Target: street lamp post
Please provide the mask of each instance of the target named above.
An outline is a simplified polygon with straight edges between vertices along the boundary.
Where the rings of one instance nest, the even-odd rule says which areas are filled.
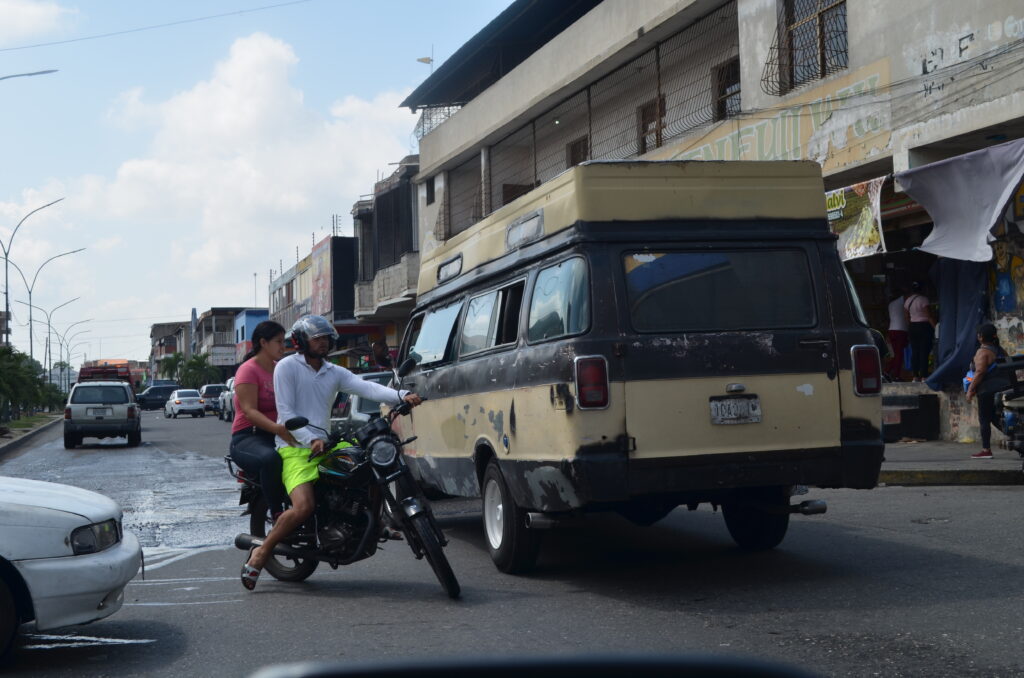
[[[47,365],[47,378],[48,382],[52,383],[52,353],[51,349],[52,335],[52,327],[51,318],[53,313],[57,310],[79,299],[81,297],[76,297],[54,307],[49,311],[37,306],[32,306],[31,301],[28,303],[16,300],[16,302],[24,304],[41,311],[46,316],[47,324],[46,363]]]
[[[31,285],[28,283],[27,279],[22,270],[5,255],[5,262],[13,265],[21,276],[28,292],[30,342],[30,358],[34,358],[34,337],[32,321],[32,310],[34,307],[32,303],[32,295],[40,272],[44,266],[55,259],[83,251],[87,248],[80,248],[78,249],[65,252],[55,255],[42,262],[33,277]]]
[[[21,226],[30,216],[43,209],[63,200],[65,198],[61,198],[33,210],[27,214],[21,219],[12,232],[6,245],[0,240],[0,250],[2,250],[5,261],[5,317],[6,321],[5,330],[5,345],[10,345],[10,325],[9,284],[9,273],[8,268],[9,256],[12,246],[14,237]]]
[[[91,321],[93,319],[85,319],[73,323],[66,327],[63,333],[55,330],[55,334],[58,338],[60,354],[63,360],[65,352],[64,348],[68,346],[70,341],[80,334],[91,330],[86,329],[80,330],[69,337],[68,334],[72,328],[80,324]]]

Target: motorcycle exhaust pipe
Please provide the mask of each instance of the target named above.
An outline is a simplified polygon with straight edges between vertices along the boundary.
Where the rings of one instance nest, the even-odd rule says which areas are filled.
[[[280,556],[321,560],[320,555],[312,551],[303,549],[298,549],[286,544],[279,543],[274,547],[273,554]],[[236,536],[234,543],[236,548],[247,551],[254,546],[260,546],[263,542],[261,538],[249,534],[241,533]]]

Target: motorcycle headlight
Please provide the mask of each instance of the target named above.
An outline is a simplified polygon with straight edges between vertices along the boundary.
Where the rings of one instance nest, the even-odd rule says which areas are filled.
[[[371,460],[375,465],[382,466],[390,466],[395,460],[398,452],[397,447],[392,440],[385,439],[379,439],[371,444],[370,451]]]
[[[95,553],[102,551],[116,544],[120,539],[120,533],[116,520],[112,519],[103,522],[85,526],[75,529],[70,535],[70,543],[75,555]]]

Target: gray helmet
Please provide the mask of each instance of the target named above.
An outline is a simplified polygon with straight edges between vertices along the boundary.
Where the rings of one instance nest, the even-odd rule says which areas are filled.
[[[323,336],[329,336],[331,341],[330,347],[333,348],[337,343],[338,335],[332,324],[324,316],[314,315],[307,315],[300,318],[292,325],[291,332],[292,340],[301,352],[307,352],[309,348],[309,340]]]

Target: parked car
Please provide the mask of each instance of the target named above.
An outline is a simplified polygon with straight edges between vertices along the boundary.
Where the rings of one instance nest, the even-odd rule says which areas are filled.
[[[381,402],[368,399],[352,394],[343,402],[343,406],[339,408],[340,414],[331,418],[331,430],[341,432],[346,438],[363,425],[371,420],[380,416]],[[358,375],[364,379],[374,381],[383,385],[388,385],[394,375],[390,372],[376,372]]]
[[[82,443],[84,437],[106,438],[111,437],[126,437],[130,447],[138,446],[141,441],[141,419],[139,409],[130,385],[122,381],[89,381],[77,383],[73,386],[64,411],[64,447],[69,450]]]
[[[141,409],[146,410],[157,410],[163,408],[168,398],[177,389],[181,387],[176,384],[170,385],[154,385],[147,388],[137,396],[137,401]]]
[[[219,394],[219,405],[218,418],[224,421],[232,422],[234,417],[234,376],[227,380],[224,390]]]
[[[125,585],[137,574],[141,561],[141,549],[136,536],[122,530],[122,512],[117,503],[105,496],[66,485],[0,476],[0,656],[7,651],[20,623],[34,621],[37,630],[43,631],[95,621],[111,615],[123,605]]]
[[[204,401],[204,409],[207,411],[219,411],[220,407],[220,401],[219,396],[226,388],[225,384],[206,384],[201,387],[199,391]]]
[[[176,418],[181,414],[188,414],[194,417],[205,417],[204,402],[200,395],[199,391],[194,389],[180,389],[173,392],[167,401],[164,407],[164,412],[165,418]]]

